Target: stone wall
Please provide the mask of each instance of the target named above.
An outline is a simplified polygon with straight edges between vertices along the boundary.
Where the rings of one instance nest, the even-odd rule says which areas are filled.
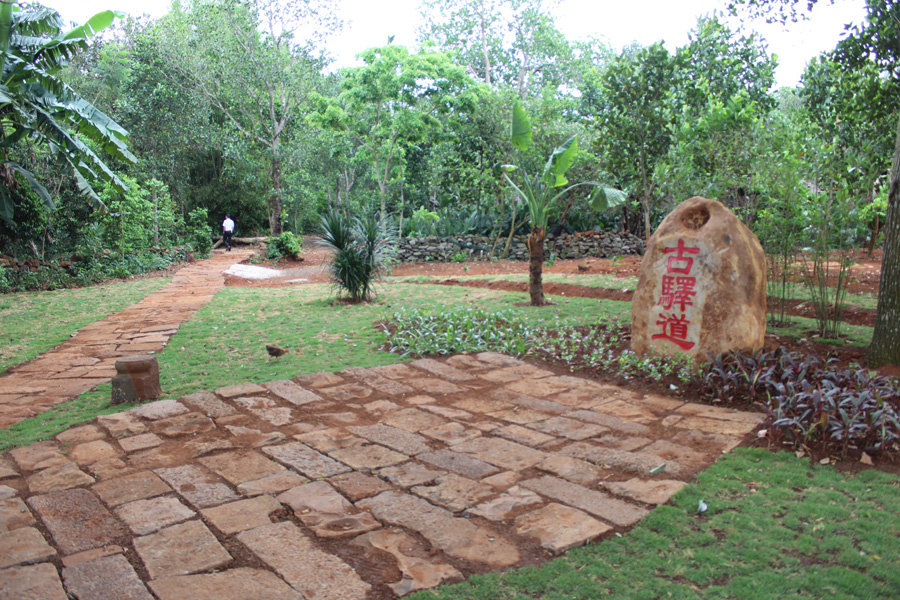
[[[572,235],[548,236],[545,242],[545,257],[549,258],[550,253],[554,253],[557,260],[570,259],[578,259],[590,256],[604,258],[627,255],[644,255],[644,242],[634,235],[609,232],[587,232]],[[404,238],[399,245],[397,259],[401,262],[452,262],[461,251],[466,256],[466,260],[488,260],[493,239],[487,236],[469,235],[444,238],[433,236],[417,238]],[[527,236],[515,236],[511,245],[508,258],[512,260],[528,260]],[[496,254],[500,254],[506,242],[505,236],[498,242]]]

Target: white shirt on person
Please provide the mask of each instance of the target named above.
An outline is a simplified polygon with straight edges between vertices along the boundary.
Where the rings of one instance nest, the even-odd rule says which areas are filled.
[[[234,222],[231,218],[226,218],[223,223],[223,227],[224,231],[229,232],[233,232],[234,228]]]

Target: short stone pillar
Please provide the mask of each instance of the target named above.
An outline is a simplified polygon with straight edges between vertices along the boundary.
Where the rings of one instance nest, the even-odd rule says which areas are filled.
[[[639,355],[650,353],[673,356],[681,353],[702,362],[709,361],[709,355],[741,350],[754,350],[763,347],[766,324],[766,258],[758,239],[730,210],[717,201],[695,197],[682,203],[666,217],[648,242],[632,304],[632,350]]]
[[[113,405],[138,401],[157,399],[162,393],[159,380],[159,371],[157,357],[149,355],[139,355],[119,359],[114,363],[117,373],[112,379],[112,395],[111,402]]]

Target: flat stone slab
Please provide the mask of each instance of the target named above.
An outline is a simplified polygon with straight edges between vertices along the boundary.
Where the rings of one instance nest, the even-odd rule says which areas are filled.
[[[34,519],[27,507],[21,498],[15,497],[0,500],[0,533],[2,533],[23,527],[29,526],[35,523]]]
[[[505,439],[482,437],[458,444],[454,447],[454,451],[470,455],[485,462],[511,470],[524,470],[537,464],[547,457],[546,453]]]
[[[148,498],[165,494],[173,490],[160,477],[151,471],[143,471],[113,479],[105,480],[94,485],[91,490],[110,506],[116,506],[124,503]]]
[[[373,496],[384,491],[392,489],[392,486],[378,478],[355,471],[350,473],[335,476],[326,480],[339,491],[344,496],[352,502],[355,502],[361,499]]]
[[[370,588],[349,566],[337,557],[320,550],[292,523],[283,522],[266,525],[238,534],[237,538],[265,563],[275,571],[307,600],[363,600]]]
[[[284,470],[274,474],[258,479],[248,481],[237,486],[238,491],[245,496],[254,496],[262,494],[277,494],[284,491],[302,484],[309,480],[289,470]]]
[[[467,512],[494,521],[502,521],[527,508],[533,507],[544,503],[543,498],[534,492],[517,486],[513,486],[499,496],[489,501],[482,503]]]
[[[371,470],[394,465],[405,461],[409,458],[405,455],[377,444],[358,446],[332,451],[329,456],[357,470]]]
[[[141,418],[152,420],[158,420],[183,414],[188,413],[189,409],[179,402],[175,400],[161,400],[144,404],[130,410],[130,413]]]
[[[516,528],[521,535],[536,538],[542,547],[553,553],[560,553],[572,547],[582,545],[613,529],[602,523],[580,510],[555,503],[551,503],[544,507],[533,512],[518,517],[515,522]]]
[[[302,387],[293,381],[287,380],[281,380],[265,383],[262,386],[271,392],[271,393],[295,406],[302,406],[314,402],[323,401],[322,397]]]
[[[403,576],[399,581],[390,583],[391,588],[399,597],[417,590],[433,588],[444,582],[461,578],[461,574],[451,565],[435,561],[417,541],[405,533],[395,530],[383,530],[365,534],[355,539],[352,543],[367,549],[375,549],[392,554]]]
[[[64,568],[63,575],[66,589],[76,597],[94,600],[153,600],[153,596],[148,591],[132,567],[124,556],[120,554],[116,554]]]
[[[382,420],[383,423],[413,433],[442,425],[446,423],[446,419],[428,412],[415,408],[409,408],[394,412],[386,416]]]
[[[688,483],[675,480],[646,480],[638,478],[633,478],[624,482],[605,482],[604,487],[614,494],[627,497],[648,504],[664,504]]]
[[[62,452],[56,443],[48,441],[35,443],[31,445],[11,450],[9,454],[15,461],[21,471],[27,472],[39,470],[69,462],[69,460]]]
[[[305,476],[311,479],[325,478],[351,471],[351,468],[324,455],[299,442],[290,442],[282,445],[262,447],[262,451],[273,458],[291,467]]]
[[[121,448],[127,453],[143,450],[156,447],[162,445],[163,441],[160,437],[153,433],[147,433],[139,435],[121,438],[118,441]]]
[[[209,392],[201,391],[183,397],[178,401],[194,410],[214,419],[234,414],[237,411],[232,406],[220,400],[213,394]]]
[[[27,478],[28,489],[33,493],[44,493],[68,489],[94,483],[94,478],[80,470],[75,463],[67,462],[41,470]]]
[[[68,600],[54,565],[47,563],[42,563],[37,565],[0,569],[0,600]]]
[[[38,515],[50,532],[57,547],[65,554],[71,554],[111,544],[118,537],[126,534],[127,530],[92,493],[84,489],[72,489],[29,498],[27,503]]]
[[[482,563],[495,567],[507,567],[519,562],[520,556],[517,548],[507,540],[486,529],[477,526],[468,520],[454,517],[452,513],[444,509],[436,507],[424,500],[398,492],[384,492],[378,496],[358,502],[357,507],[372,511],[377,519],[416,531],[428,540],[432,545],[453,557]]]
[[[375,443],[381,444],[404,454],[413,456],[420,453],[431,451],[432,448],[428,445],[426,438],[403,429],[382,424],[366,426],[351,426],[348,430],[356,435]]]
[[[217,573],[162,578],[150,582],[150,586],[156,596],[161,600],[247,600],[251,598],[255,600],[304,600],[304,596],[269,571],[247,568],[239,568]]]
[[[213,475],[197,465],[188,464],[177,467],[156,469],[156,473],[174,489],[180,495],[197,508],[204,508],[240,499],[229,486],[221,482]]]
[[[447,474],[436,479],[433,485],[423,486],[416,486],[410,489],[413,493],[453,512],[459,512],[473,506],[485,498],[495,495],[496,491],[493,487],[455,474]]]
[[[215,429],[215,424],[207,417],[201,413],[195,412],[166,418],[157,421],[154,426],[156,433],[168,437],[177,437],[202,434],[211,431]]]
[[[220,531],[226,534],[231,534],[261,526],[270,523],[269,515],[281,509],[281,505],[274,497],[267,495],[262,495],[250,499],[237,501],[200,511],[204,518]]]
[[[564,503],[587,512],[619,526],[628,526],[635,523],[647,514],[647,510],[611,497],[606,494],[564,480],[549,476],[544,476],[539,478],[523,481],[520,485],[544,496]]]
[[[107,442],[102,440],[97,440],[78,444],[71,448],[69,452],[69,458],[79,465],[87,465],[105,459],[118,457],[121,453],[120,451]]]
[[[195,516],[195,512],[181,503],[177,498],[169,497],[160,497],[130,502],[119,506],[115,511],[118,516],[131,530],[134,534],[145,535],[174,524],[185,521]]]
[[[165,528],[156,533],[134,539],[134,547],[148,571],[152,579],[189,574],[225,566],[232,560],[231,556],[201,521],[196,520]]]
[[[283,466],[254,451],[233,451],[200,458],[199,462],[234,485],[238,485],[245,482],[276,474],[284,470]]]
[[[447,450],[440,450],[440,451],[421,454],[417,458],[438,467],[449,470],[474,479],[478,479],[499,472],[498,468],[486,462],[458,452]]]
[[[46,560],[56,555],[56,551],[49,545],[38,530],[32,527],[23,527],[4,533],[0,533],[0,569],[20,565],[30,564]]]
[[[435,481],[439,477],[445,474],[447,471],[432,469],[417,462],[409,462],[397,466],[385,468],[379,471],[379,475],[394,484],[401,487],[409,487],[423,484]]]

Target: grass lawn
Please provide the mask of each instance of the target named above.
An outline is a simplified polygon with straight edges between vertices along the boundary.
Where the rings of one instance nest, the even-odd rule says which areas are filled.
[[[165,398],[177,398],[196,391],[211,390],[236,383],[273,381],[321,371],[336,371],[350,367],[367,367],[399,362],[404,358],[377,349],[386,339],[374,324],[401,310],[435,308],[437,295],[431,286],[396,284],[383,287],[376,303],[352,305],[334,303],[331,285],[320,284],[275,288],[227,287],[183,325],[158,357],[161,383]],[[530,325],[585,324],[596,322],[602,314],[614,319],[630,319],[630,303],[573,298],[555,298],[558,304],[539,309],[515,304],[527,302],[527,294],[442,286],[439,290],[439,310],[478,308],[490,311],[506,310],[517,314]],[[0,432],[0,450],[28,444],[55,434],[79,422],[122,409],[110,406],[111,385],[107,383],[81,395],[77,401],[63,404]],[[289,351],[283,357],[271,358],[264,347],[271,343]]]
[[[684,599],[782,600],[787,599],[896,599],[900,591],[900,513],[897,500],[900,478],[870,469],[849,477],[790,454],[740,448],[705,471],[673,499],[673,505],[660,506],[625,535],[572,551],[542,566],[496,574],[473,576],[466,582],[412,595],[410,600],[503,600]],[[696,514],[701,499],[709,508],[703,515]]]
[[[13,366],[32,359],[69,338],[72,333],[89,324],[102,319],[133,304],[169,283],[169,277],[155,277],[89,287],[39,292],[25,292],[0,295],[0,374]]]

